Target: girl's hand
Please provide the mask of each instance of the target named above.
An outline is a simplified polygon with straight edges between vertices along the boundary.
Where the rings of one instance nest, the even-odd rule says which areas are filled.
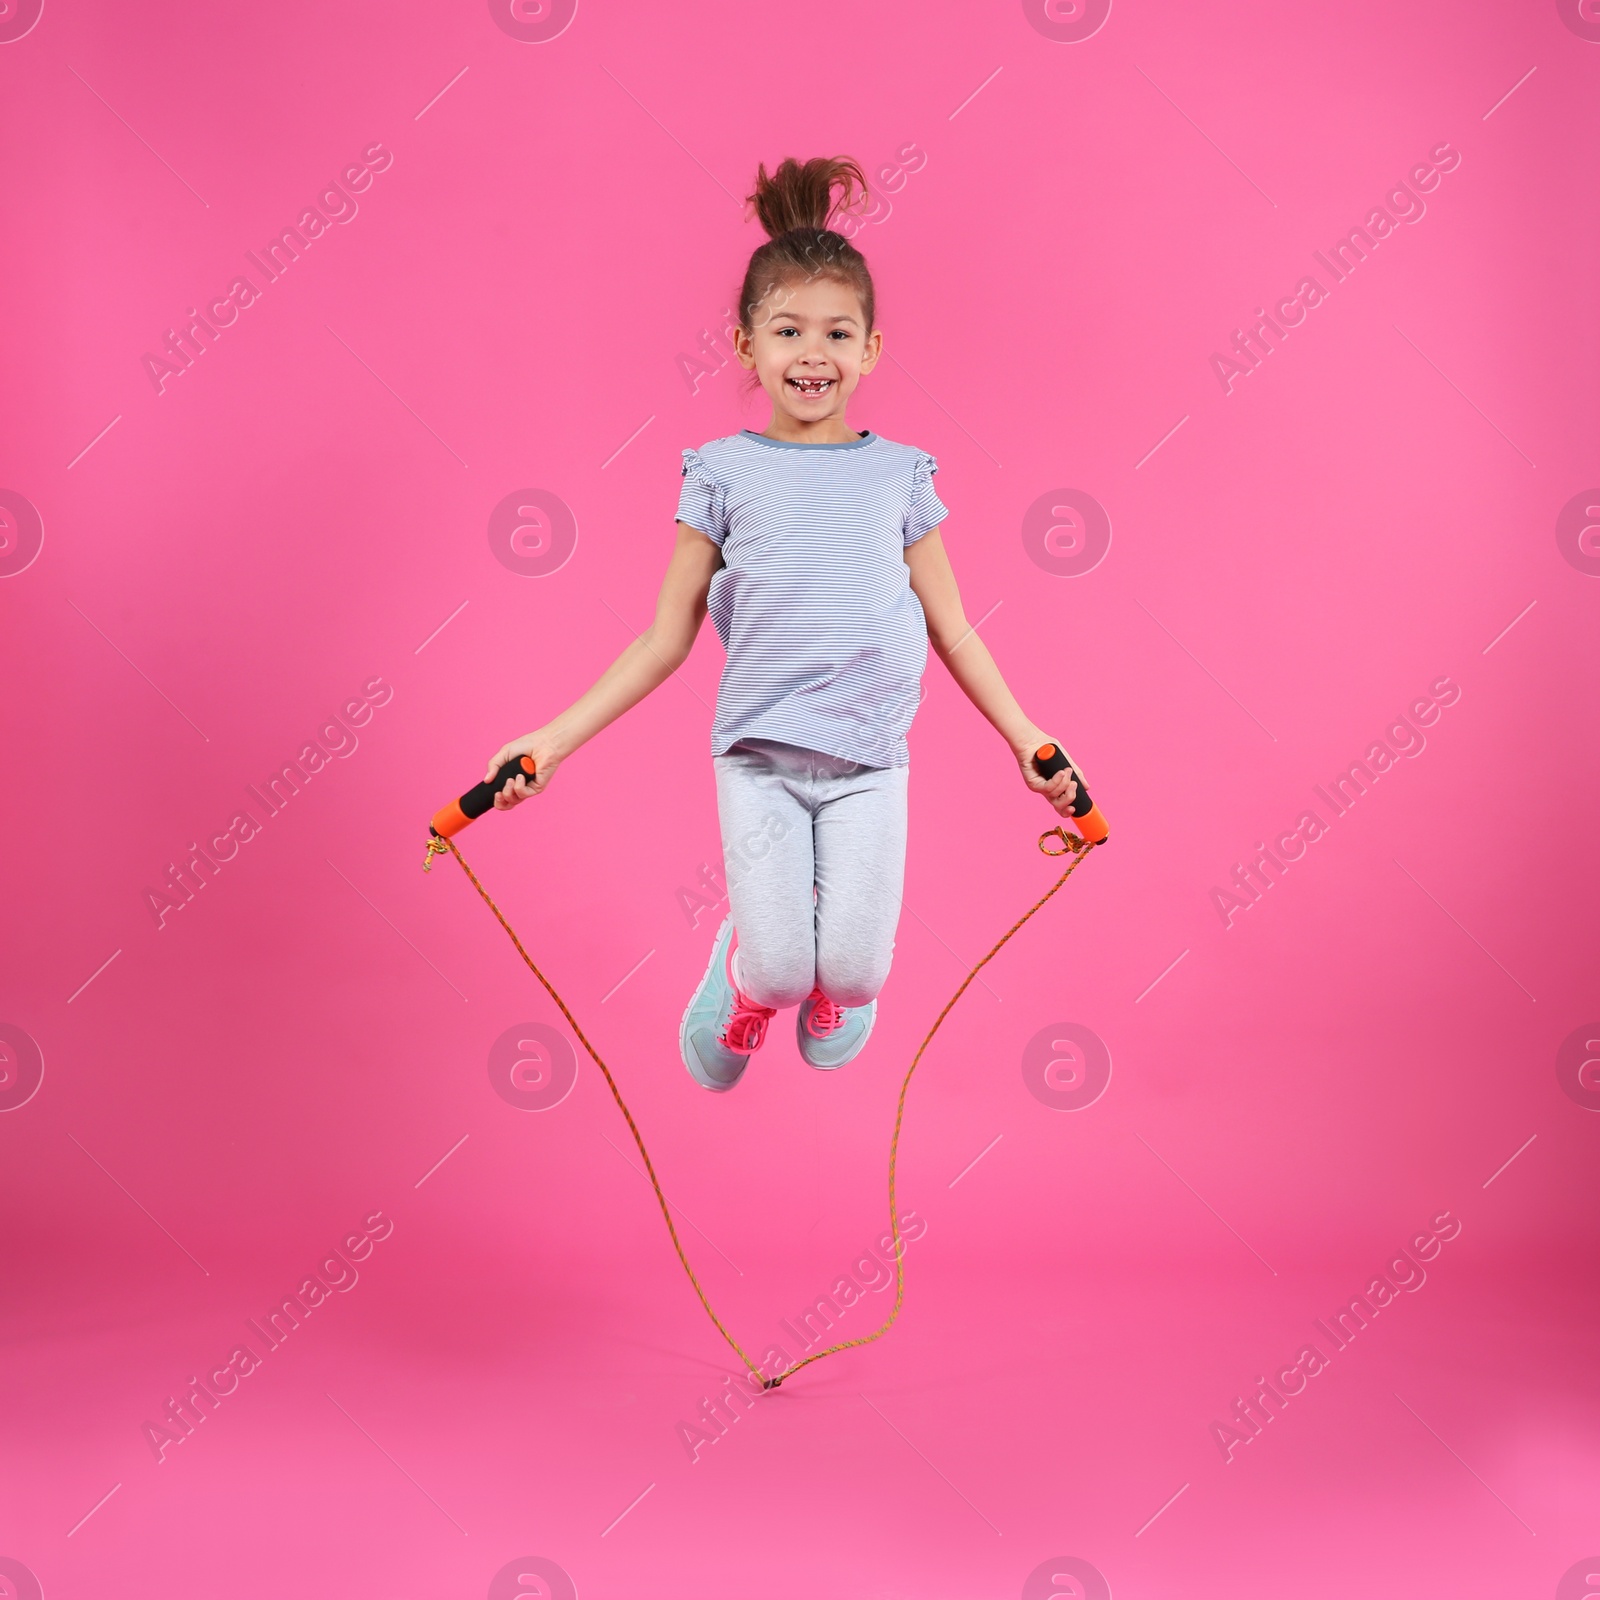
[[[490,781],[504,763],[527,755],[533,760],[536,776],[531,782],[523,772],[506,781],[492,803],[497,810],[509,810],[531,796],[541,794],[550,782],[563,757],[563,753],[547,729],[540,729],[504,746],[489,760],[484,782]]]
[[[1070,816],[1078,787],[1070,769],[1063,769],[1047,779],[1040,776],[1033,765],[1033,755],[1043,744],[1052,743],[1064,749],[1054,737],[1034,729],[1023,744],[1012,746],[1024,780],[1030,789],[1045,796],[1059,815]]]

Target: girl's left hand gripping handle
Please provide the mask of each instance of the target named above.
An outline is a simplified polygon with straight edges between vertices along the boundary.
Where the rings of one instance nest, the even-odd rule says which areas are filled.
[[[536,767],[530,756],[511,759],[502,765],[492,780],[481,782],[434,815],[430,831],[436,836],[449,837],[464,829],[469,823],[492,808],[494,799],[506,783],[520,774],[531,780],[536,776]]]
[[[1108,826],[1099,808],[1091,799],[1081,777],[1060,748],[1051,742],[1038,747],[1034,757],[1034,766],[1039,775],[1047,778],[1064,769],[1072,771],[1077,788],[1072,810],[1072,818],[1083,837],[1091,843],[1103,843],[1108,837]]]

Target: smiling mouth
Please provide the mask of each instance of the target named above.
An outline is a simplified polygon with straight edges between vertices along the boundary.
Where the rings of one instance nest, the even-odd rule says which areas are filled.
[[[837,381],[833,379],[805,379],[787,378],[785,382],[803,397],[814,398],[827,394]]]

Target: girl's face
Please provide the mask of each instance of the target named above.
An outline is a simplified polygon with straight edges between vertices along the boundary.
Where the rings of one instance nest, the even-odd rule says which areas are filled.
[[[864,328],[859,298],[852,287],[829,278],[818,277],[772,288],[751,313],[752,334],[738,327],[734,334],[735,350],[744,368],[755,371],[774,405],[774,415],[804,425],[835,419],[842,423],[848,401],[860,378],[875,366],[881,350],[882,332]]]

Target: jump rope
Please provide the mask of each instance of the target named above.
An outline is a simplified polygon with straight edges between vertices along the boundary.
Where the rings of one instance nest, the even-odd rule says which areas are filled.
[[[1073,834],[1060,825],[1039,836],[1039,849],[1048,856],[1072,856],[1058,880],[1004,934],[972,968],[936,1018],[917,1049],[900,1087],[888,1166],[889,1211],[895,1256],[896,1297],[887,1319],[873,1332],[829,1346],[789,1366],[782,1374],[769,1379],[751,1359],[714,1310],[689,1261],[638,1126],[607,1065],[590,1042],[563,999],[530,956],[518,935],[472,870],[454,841],[454,836],[492,808],[495,795],[518,774],[533,780],[537,767],[527,755],[504,763],[492,779],[480,783],[434,814],[423,869],[429,872],[435,855],[452,854],[525,963],[555,1003],[582,1045],[601,1071],[639,1149],[675,1251],[701,1303],[719,1333],[763,1390],[774,1390],[800,1369],[843,1350],[875,1341],[889,1331],[898,1316],[904,1297],[904,1243],[900,1236],[896,1207],[896,1163],[907,1090],[925,1051],[947,1015],[977,975],[1019,929],[1057,893],[1087,854],[1108,839],[1107,823],[1065,753],[1050,742],[1034,751],[1033,766],[1045,778],[1070,770],[1078,785],[1071,815],[1079,831]]]

